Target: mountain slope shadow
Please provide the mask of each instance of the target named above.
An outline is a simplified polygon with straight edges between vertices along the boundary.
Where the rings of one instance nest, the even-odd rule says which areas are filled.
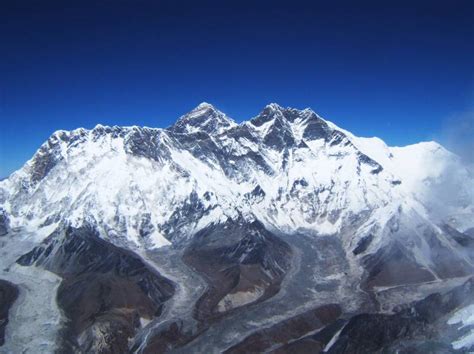
[[[181,347],[192,341],[208,329],[211,325],[216,324],[224,317],[270,298],[279,292],[281,283],[291,266],[292,251],[290,246],[269,231],[258,221],[249,222],[240,218],[236,220],[229,220],[222,224],[212,224],[196,233],[184,252],[183,261],[204,278],[207,283],[208,288],[195,304],[193,316],[198,322],[197,329],[185,322],[181,319],[164,324],[147,343],[145,353],[163,352]]]
[[[36,265],[61,276],[63,280],[57,292],[57,303],[64,312],[68,320],[60,350],[67,352],[73,351],[103,353],[128,352],[128,339],[133,336],[140,325],[140,319],[149,319],[159,316],[164,302],[174,294],[174,286],[172,282],[158,274],[150,268],[134,253],[117,247],[99,238],[97,231],[90,227],[73,228],[68,226],[51,234],[42,244],[18,259],[18,263],[25,266]]]
[[[455,310],[474,303],[474,278],[470,278],[463,284],[444,293],[435,293],[428,296],[423,299],[403,306],[395,314],[360,314],[351,318],[335,339],[334,343],[326,352],[336,354],[341,353],[461,353],[470,352],[474,347],[466,351],[453,349],[451,344],[460,328],[453,330],[448,324],[448,320]]]
[[[184,261],[194,269],[206,278],[209,288],[196,304],[195,315],[196,319],[204,321],[215,319],[220,317],[224,314],[243,306],[262,301],[271,297],[277,293],[282,280],[290,267],[291,255],[291,248],[284,242],[270,232],[258,221],[247,222],[241,219],[236,220],[230,220],[223,224],[212,225],[200,231],[195,235],[191,244],[186,250],[183,257]]]
[[[8,323],[8,317],[9,311],[11,307],[17,298],[19,292],[17,287],[13,284],[5,280],[0,279],[0,346],[4,345],[5,339],[5,330]]]

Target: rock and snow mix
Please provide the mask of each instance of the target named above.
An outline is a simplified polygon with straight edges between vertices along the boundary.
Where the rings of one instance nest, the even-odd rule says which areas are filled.
[[[275,104],[268,105],[260,115],[239,125],[207,103],[203,103],[168,129],[98,126],[91,130],[79,129],[69,132],[63,131],[55,132],[26,165],[0,184],[0,208],[5,210],[11,228],[25,225],[36,231],[62,220],[80,226],[85,222],[98,225],[106,238],[138,248],[161,247],[209,224],[244,215],[257,218],[268,226],[283,230],[309,230],[318,234],[338,233],[348,220],[363,212],[373,212],[374,218],[367,224],[367,228],[380,227],[401,208],[407,213],[411,210],[419,214],[439,212],[428,192],[431,185],[442,186],[448,177],[444,171],[448,168],[464,186],[456,189],[463,199],[451,194],[450,203],[444,203],[444,218],[454,220],[465,229],[472,227],[474,178],[455,156],[434,142],[417,144],[401,148],[389,148],[378,138],[358,138],[320,117],[310,110],[285,109]],[[187,207],[194,216],[185,223],[180,221],[180,212]]]
[[[460,309],[454,313],[452,317],[448,320],[448,324],[457,326],[459,330],[464,330],[464,334],[452,343],[454,349],[468,348],[474,348],[474,304],[470,305]]]
[[[290,235],[297,233],[321,238],[335,236],[339,238],[353,278],[359,279],[363,271],[359,255],[376,255],[381,257],[406,256],[400,270],[415,264],[435,280],[441,280],[447,258],[461,260],[463,271],[474,265],[474,256],[461,250],[464,239],[455,242],[446,236],[439,224],[449,224],[461,232],[474,228],[474,174],[459,158],[433,141],[402,147],[389,147],[381,139],[357,137],[320,117],[310,109],[299,110],[270,104],[257,116],[248,121],[238,124],[210,104],[202,103],[167,129],[140,127],[110,127],[99,125],[90,130],[58,131],[51,136],[22,168],[0,183],[0,236],[10,231],[3,251],[13,250],[17,258],[20,254],[9,237],[19,230],[28,237],[28,245],[39,243],[61,224],[77,227],[90,224],[104,240],[142,254],[171,244],[184,245],[199,231],[214,224],[224,224],[230,220],[260,221],[267,229]],[[51,314],[51,324],[60,321],[59,309],[53,304],[39,308],[33,298],[55,294],[59,279],[45,271],[36,280],[34,271],[25,274],[17,264],[14,273],[1,273],[5,276],[19,275],[25,290],[22,299],[16,306],[37,306],[37,318],[45,318],[45,311]],[[223,312],[257,301],[266,291],[257,287],[226,294],[218,303],[218,311]],[[457,311],[448,324],[462,323],[461,328],[473,325],[473,305]],[[13,317],[10,328],[21,334],[32,327],[19,315]],[[474,341],[472,329],[452,344],[456,348],[468,348]],[[48,344],[56,334],[52,324],[41,338]],[[387,270],[378,281],[394,279]],[[328,285],[340,278],[327,277]],[[432,247],[438,250],[438,256],[431,254]],[[348,275],[338,271],[339,277]]]

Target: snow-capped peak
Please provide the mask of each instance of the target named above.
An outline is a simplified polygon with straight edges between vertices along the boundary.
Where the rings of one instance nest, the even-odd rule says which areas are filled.
[[[214,109],[215,111],[215,107],[211,104],[207,102],[202,102],[192,111],[202,109]]]
[[[239,125],[208,103],[202,103],[167,129],[97,126],[91,130],[80,129],[69,132],[59,131],[50,138],[20,172],[0,184],[0,208],[8,212],[12,226],[34,222],[40,225],[50,225],[54,220],[93,221],[102,224],[109,236],[125,232],[136,243],[164,244],[166,239],[172,240],[193,232],[210,223],[239,215],[253,215],[270,226],[285,229],[305,228],[322,233],[336,233],[351,215],[390,207],[395,211],[401,202],[414,204],[426,201],[424,187],[430,178],[437,182],[450,157],[437,158],[443,150],[432,144],[426,144],[427,149],[391,148],[377,138],[359,138],[320,117],[310,109],[284,108],[275,103],[267,105],[258,116]],[[459,215],[471,215],[471,203],[468,207],[451,209]],[[465,182],[468,173],[455,172]],[[455,162],[451,171],[462,171]],[[180,223],[184,213],[188,213],[185,224]],[[426,172],[413,174],[416,169]]]
[[[267,105],[266,105],[264,109],[266,109],[278,111],[284,110],[284,107],[283,107],[276,103],[271,103]]]
[[[268,122],[275,120],[284,120],[284,114],[285,108],[275,103],[271,103],[266,105],[259,115],[251,119],[250,123],[257,127],[259,127]]]
[[[212,135],[216,134],[220,134],[227,129],[236,125],[236,123],[222,112],[218,110],[212,105],[206,102],[202,102],[195,108],[188,113],[179,118],[178,120],[169,130],[179,134],[187,133],[204,132]]]

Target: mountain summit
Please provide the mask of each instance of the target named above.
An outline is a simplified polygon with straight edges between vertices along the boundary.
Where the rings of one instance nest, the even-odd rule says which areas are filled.
[[[168,128],[171,131],[178,133],[193,133],[201,131],[210,134],[220,134],[225,130],[236,125],[236,123],[209,103],[202,102],[190,112],[179,118],[177,122],[172,127]]]

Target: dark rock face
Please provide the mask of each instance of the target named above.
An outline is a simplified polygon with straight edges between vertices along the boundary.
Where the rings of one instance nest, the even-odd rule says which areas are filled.
[[[140,318],[149,319],[159,316],[163,305],[174,293],[174,284],[146,266],[144,262],[131,252],[119,248],[99,238],[96,231],[89,227],[75,229],[67,226],[66,230],[58,230],[45,240],[43,244],[21,257],[17,262],[25,266],[33,265],[42,267],[57,274],[63,278],[57,294],[58,304],[69,320],[63,345],[64,350],[79,349],[86,352],[114,353],[127,351],[128,346],[128,338],[132,337],[140,325]]]
[[[462,233],[450,226],[446,224],[445,224],[441,226],[444,232],[445,232],[455,240],[460,246],[465,247],[470,247],[474,246],[474,235],[471,235],[468,230],[464,233]]]
[[[191,112],[183,116],[172,126],[167,130],[180,134],[189,133],[189,128],[198,128],[210,134],[219,132],[220,129],[231,127],[231,121],[221,112],[216,109],[211,105],[206,103],[202,103]]]
[[[314,309],[290,318],[271,327],[257,332],[244,339],[243,341],[226,351],[226,353],[232,354],[243,353],[257,353],[266,352],[273,347],[275,352],[286,352],[291,348],[285,344],[293,340],[298,339],[310,332],[324,327],[331,323],[335,322],[341,314],[341,308],[336,304],[329,304]],[[314,352],[317,348],[322,349],[324,343],[315,341],[310,349]],[[292,350],[297,348],[293,345]]]
[[[0,208],[0,236],[3,236],[7,234],[9,230],[9,220],[6,211]]]
[[[464,234],[469,236],[474,237],[474,228],[471,228],[467,230],[464,232]]]
[[[337,340],[327,353],[393,353],[402,352],[409,353],[424,352],[436,353],[457,352],[448,344],[450,339],[445,337],[447,333],[446,328],[446,316],[460,306],[474,302],[474,277],[464,284],[444,294],[436,293],[429,296],[422,300],[413,303],[402,309],[397,313],[392,315],[376,314],[360,314],[350,319],[341,332]]]
[[[276,114],[277,116],[283,108],[275,105],[276,106],[268,105],[259,115],[251,120],[251,122],[254,126],[259,127],[275,118]]]
[[[34,184],[40,181],[48,175],[48,174],[63,158],[61,154],[61,143],[66,143],[68,147],[77,145],[84,141],[86,135],[85,131],[78,131],[72,132],[60,131],[55,133],[43,144],[35,155],[32,161],[31,182]],[[96,130],[95,128],[92,132]]]
[[[276,119],[272,126],[269,130],[264,138],[264,144],[273,149],[280,151],[285,150],[283,149],[292,147],[296,143],[291,132],[291,128],[288,125],[288,123],[281,119]]]
[[[203,204],[197,193],[193,191],[183,203],[184,204],[178,206],[169,219],[162,227],[161,231],[171,240],[176,244],[182,244],[189,236],[186,230],[182,230],[191,220],[196,222],[211,210]]]
[[[119,126],[107,126],[97,125],[91,132],[92,138],[94,141],[101,137],[105,135],[109,135],[114,138],[119,137],[124,137],[128,133],[127,129],[125,129]],[[70,136],[70,141],[71,143],[74,139],[75,140],[73,135],[71,138]],[[79,140],[81,138],[80,134],[79,136]]]
[[[334,146],[338,145],[343,146],[353,146],[351,142],[347,139],[346,135],[339,131],[335,130],[334,130],[329,134],[328,134],[325,140],[330,146]]]
[[[357,245],[353,252],[354,255],[357,255],[366,251],[373,239],[373,235],[371,233],[360,240]]]
[[[256,200],[261,200],[265,197],[266,193],[265,192],[260,186],[261,185],[257,185],[251,192],[245,194],[245,196],[247,199]]]
[[[108,274],[84,274],[63,281],[57,292],[58,304],[71,320],[69,330],[73,337],[77,338],[77,344],[73,342],[71,346],[78,345],[85,352],[97,352],[95,351],[114,353],[125,351],[128,346],[128,339],[132,337],[140,326],[140,318],[151,319],[160,315],[161,306],[153,301],[140,286],[137,282],[126,278]],[[98,337],[95,331],[103,331],[104,338]],[[106,345],[100,346],[100,341],[104,341]]]
[[[47,146],[43,146],[38,152],[32,162],[32,166],[31,181],[34,183],[38,182],[44,178],[56,165],[60,158],[58,151],[59,147],[58,143],[56,139],[51,138],[48,141]]]
[[[139,230],[139,235],[142,237],[146,237],[151,234],[154,230],[155,228],[151,221],[151,215],[148,213],[142,215],[142,217],[140,221]]]
[[[266,107],[258,116],[251,120],[251,122],[254,126],[259,127],[268,122],[273,121],[271,126],[265,136],[263,141],[265,145],[275,150],[280,151],[294,147],[296,143],[289,123],[292,122],[301,117],[301,112],[293,109],[286,108],[286,109],[274,104],[273,104]],[[327,125],[314,114],[312,116],[306,119],[309,121],[307,128],[304,130],[309,132],[313,130],[314,125],[323,124]]]
[[[434,269],[438,276],[443,279],[447,278],[456,277],[468,276],[474,273],[474,268],[464,259],[458,256],[453,255],[450,249],[452,247],[457,247],[469,253],[472,255],[472,245],[469,244],[468,237],[464,238],[458,234],[453,238],[454,242],[448,239],[450,233],[445,233],[445,237],[450,241],[450,247],[441,242],[440,238],[436,236],[433,230],[427,229],[422,236],[427,240],[434,262]],[[463,240],[461,242],[467,241],[467,246],[461,245],[459,240]]]
[[[249,224],[239,220],[211,226],[202,230],[196,234],[191,245],[184,254],[184,261],[205,277],[209,285],[209,289],[196,304],[195,318],[201,321],[208,321],[219,317],[224,313],[231,311],[239,307],[267,299],[278,292],[280,283],[290,266],[291,250],[288,245],[265,229],[262,224],[256,221]]]
[[[166,145],[162,143],[161,138],[164,133],[160,130],[156,129],[142,128],[133,128],[131,132],[128,133],[124,142],[126,151],[133,155],[147,158],[156,161],[161,162],[168,158],[170,154],[169,149]]]
[[[264,172],[269,175],[273,175],[275,172],[272,168],[262,156],[262,155],[252,151],[249,151],[244,155],[237,157],[236,160],[237,163],[235,168],[240,168],[240,166],[250,165],[254,165],[260,170]]]
[[[17,298],[19,291],[15,285],[7,281],[0,279],[0,346],[4,345],[5,337],[5,330],[8,323],[8,317],[9,311],[11,307]]]
[[[319,353],[323,353],[325,348],[331,340],[337,333],[346,323],[346,320],[339,318],[323,328],[319,330],[314,334],[299,338],[284,345],[271,352],[273,353],[278,354],[303,353],[308,354]]]
[[[181,347],[195,338],[206,330],[206,327],[194,328],[192,330],[186,329],[183,320],[177,320],[175,321],[169,321],[161,324],[159,329],[153,333],[153,336],[147,341],[146,346],[142,351],[144,354],[165,353]],[[139,347],[132,347],[130,352],[136,352]]]
[[[323,139],[327,140],[330,135],[331,130],[327,124],[323,120],[319,119],[315,116],[310,120],[303,133],[303,138],[307,140],[314,140]]]
[[[430,270],[426,270],[426,266],[419,264],[410,248],[410,244],[395,241],[372,254],[363,256],[362,262],[368,273],[366,280],[366,284],[369,288],[379,286],[389,286],[418,283],[435,280],[435,276],[438,278],[444,279],[468,276],[473,273],[474,269],[466,260],[452,252],[451,247],[468,247],[462,246],[458,242],[468,242],[469,236],[458,233],[450,232],[453,236],[453,240],[449,246],[441,242],[439,235],[435,234],[434,230],[430,228],[423,229],[423,242],[426,242],[430,250],[431,258]],[[354,251],[355,255],[358,252],[362,253],[365,245],[365,239],[362,239]],[[407,238],[401,233],[396,233],[398,239]],[[398,226],[395,224],[392,228],[397,231]]]
[[[232,175],[233,168],[229,165],[228,161],[229,155],[221,151],[214,140],[207,132],[200,131],[188,134],[178,134],[172,133],[171,135],[178,143],[181,146],[190,152],[195,157],[205,163],[218,164],[228,175]]]
[[[427,270],[422,268],[399,243],[395,243],[382,249],[373,254],[368,255],[363,257],[363,263],[368,271],[366,283],[369,288],[376,286],[389,286],[423,282],[435,280],[435,276]]]
[[[362,163],[370,166],[373,168],[371,172],[372,174],[376,174],[380,173],[383,169],[383,167],[378,163],[377,162],[366,155],[362,153],[358,152],[358,155],[357,153],[359,163]]]
[[[393,342],[398,338],[402,338],[414,332],[419,324],[415,323],[408,317],[396,316],[377,314],[363,314],[353,317],[342,331],[339,339],[328,353],[344,353],[348,352],[355,353],[374,353],[382,349],[386,345]]]

